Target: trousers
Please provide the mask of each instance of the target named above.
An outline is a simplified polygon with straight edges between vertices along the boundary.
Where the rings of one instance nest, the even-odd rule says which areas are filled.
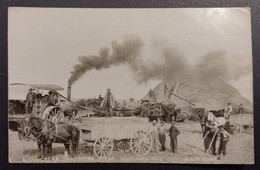
[[[165,143],[166,139],[166,135],[164,134],[159,134],[159,139],[161,146],[161,150],[164,151],[166,150]]]
[[[110,106],[106,106],[106,117],[111,116],[109,117],[113,117],[113,108]]]
[[[226,147],[228,140],[224,140],[222,139],[221,138],[220,143],[218,150],[218,155],[222,154],[220,153],[223,152],[224,157],[226,154]]]
[[[170,137],[170,146],[173,153],[175,153],[177,150],[177,137]]]

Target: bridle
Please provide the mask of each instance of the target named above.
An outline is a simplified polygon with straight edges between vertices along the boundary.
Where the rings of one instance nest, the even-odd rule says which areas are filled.
[[[46,125],[44,124],[39,128],[36,129],[35,126],[28,126],[28,122],[25,127],[25,135],[26,133],[25,138],[31,138],[34,140],[36,140],[31,137],[30,137],[31,133],[36,139],[39,139],[42,134],[43,134],[42,130]],[[29,131],[27,130],[28,128],[29,130]]]

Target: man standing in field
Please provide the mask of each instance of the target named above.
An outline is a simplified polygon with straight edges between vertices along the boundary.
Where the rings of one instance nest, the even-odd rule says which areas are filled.
[[[170,141],[170,146],[173,153],[176,153],[177,149],[177,137],[180,133],[179,129],[175,126],[175,118],[173,117],[171,121],[171,126],[169,130],[167,131],[169,131]]]
[[[231,105],[230,104],[229,102],[227,107],[226,107],[224,116],[226,120],[229,120],[230,116],[232,113],[233,109]]]
[[[242,104],[241,103],[238,110],[238,114],[243,114],[244,112],[244,108]]]
[[[113,109],[115,106],[115,99],[112,93],[111,94],[111,90],[109,87],[107,90],[107,94],[105,95],[103,100],[101,104],[101,107],[105,107],[106,114],[107,118],[109,116],[113,117]]]
[[[165,145],[166,137],[166,130],[164,124],[166,123],[163,121],[161,121],[161,124],[158,128],[159,138],[160,144],[161,142],[161,147],[160,151],[164,152],[166,149]]]

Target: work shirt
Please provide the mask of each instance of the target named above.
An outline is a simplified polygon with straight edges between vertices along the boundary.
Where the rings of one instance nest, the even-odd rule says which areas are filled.
[[[153,138],[158,138],[158,126],[156,125],[154,126],[153,124],[150,128],[150,131]]]
[[[165,135],[166,133],[166,128],[164,126],[160,126],[159,125],[158,130],[159,135]]]
[[[180,133],[179,129],[177,127],[173,126],[171,126],[169,130],[170,133],[169,134],[170,137],[173,138],[177,138],[177,137]]]
[[[28,94],[26,98],[27,101],[33,101],[34,95],[35,94],[31,92],[29,93]]]
[[[225,110],[227,114],[228,113],[231,113],[233,111],[232,106],[228,105],[230,106],[227,106]]]

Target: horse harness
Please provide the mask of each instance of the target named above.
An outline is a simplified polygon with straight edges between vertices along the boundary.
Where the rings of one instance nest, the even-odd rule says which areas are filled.
[[[43,136],[45,135],[53,129],[55,128],[55,132],[54,136],[57,137],[58,137],[65,141],[69,142],[70,141],[64,138],[59,135],[58,134],[57,129],[57,125],[58,124],[54,123],[54,126],[50,128],[47,127],[47,125],[48,124],[44,124],[43,126],[36,130],[32,130],[32,128],[30,131],[35,137],[37,140],[42,136]],[[44,132],[43,130],[46,126],[47,128],[46,132],[45,130]],[[28,138],[30,134],[31,133],[29,133]],[[56,139],[55,137],[55,139],[54,142]]]

